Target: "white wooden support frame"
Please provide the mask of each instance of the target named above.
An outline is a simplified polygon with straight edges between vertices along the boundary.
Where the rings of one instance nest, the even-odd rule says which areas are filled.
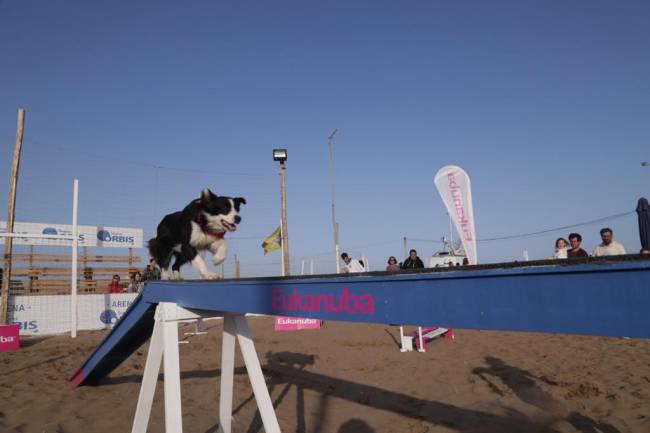
[[[154,317],[155,321],[132,429],[132,433],[146,433],[151,411],[157,379],[162,360],[164,369],[165,433],[182,433],[182,424],[178,324],[183,321],[215,316],[215,312],[185,309],[174,303],[160,302],[157,307]],[[225,314],[222,347],[221,382],[219,409],[219,433],[232,433],[232,405],[234,377],[235,342],[239,342],[245,364],[266,433],[281,433],[277,419],[245,316],[241,314]]]

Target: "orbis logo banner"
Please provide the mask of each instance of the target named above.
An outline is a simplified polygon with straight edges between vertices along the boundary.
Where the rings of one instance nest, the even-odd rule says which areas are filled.
[[[119,247],[142,248],[143,244],[143,230],[141,229],[110,227],[99,227],[97,233],[97,246],[102,247]]]
[[[19,349],[20,345],[19,338],[19,326],[13,324],[11,325],[0,325],[0,352]]]

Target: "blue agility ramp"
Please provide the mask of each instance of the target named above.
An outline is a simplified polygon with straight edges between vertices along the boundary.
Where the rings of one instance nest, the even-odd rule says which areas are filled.
[[[149,281],[142,293],[102,342],[69,381],[74,386],[95,382],[108,374],[150,337],[154,326],[154,312],[158,303],[171,303],[188,310],[210,311],[215,315],[251,313],[303,317],[334,321],[417,325],[434,323],[448,328],[519,331],[650,338],[650,260],[615,261],[575,264],[565,261],[561,264],[487,269],[472,267],[466,270],[389,274],[384,273],[280,278],[261,278],[206,281]]]

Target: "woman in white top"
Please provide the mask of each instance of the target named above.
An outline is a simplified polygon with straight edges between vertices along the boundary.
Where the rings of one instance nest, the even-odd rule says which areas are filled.
[[[553,255],[554,260],[555,259],[566,259],[567,257],[567,249],[568,245],[567,241],[563,238],[558,238],[555,243],[555,247]]]

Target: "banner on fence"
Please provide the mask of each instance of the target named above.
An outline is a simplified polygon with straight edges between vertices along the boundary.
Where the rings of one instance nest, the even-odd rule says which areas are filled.
[[[78,225],[78,246],[96,247],[143,248],[143,230],[139,228],[135,228],[84,226]],[[63,224],[52,224],[36,223],[14,222],[14,233],[33,235],[60,235],[72,237],[72,226]],[[14,245],[41,245],[72,246],[71,239],[67,239],[23,237],[14,237],[13,241]],[[6,221],[0,221],[0,233],[6,233]],[[4,244],[5,237],[0,236],[0,244]]]
[[[143,244],[143,230],[134,228],[106,227],[97,227],[97,246],[102,247],[113,247],[142,248]]]
[[[50,295],[48,296],[11,296],[8,304],[9,314],[9,322],[19,326],[20,334],[27,335],[45,335],[69,332],[71,327],[70,314],[70,295]],[[111,328],[126,311],[137,295],[127,293],[123,294],[101,294],[78,296],[78,330],[94,330]]]

